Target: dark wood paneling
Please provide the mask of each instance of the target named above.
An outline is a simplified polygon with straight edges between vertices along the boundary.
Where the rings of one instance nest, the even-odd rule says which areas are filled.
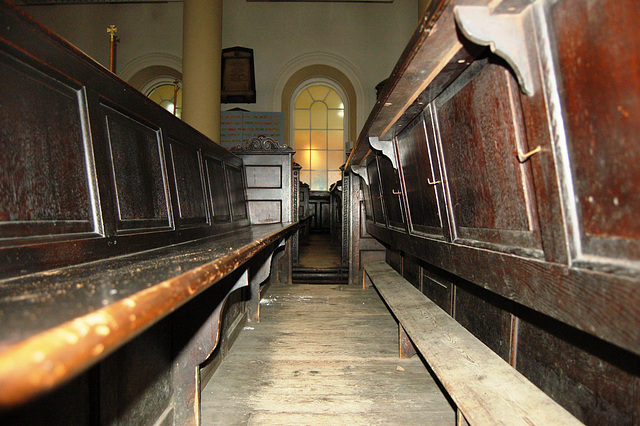
[[[330,193],[326,191],[310,191],[309,202],[310,210],[314,216],[311,220],[311,231],[330,232]]]
[[[231,221],[230,206],[228,194],[228,183],[224,163],[220,160],[205,156],[205,162],[208,180],[208,185],[211,203],[211,209],[214,223],[225,223]]]
[[[568,0],[553,6],[552,15],[554,34],[558,42],[559,64],[562,73],[563,97],[568,135],[568,147],[577,205],[581,246],[574,255],[595,256],[620,260],[640,260],[640,222],[636,218],[640,208],[637,185],[640,180],[640,152],[637,148],[640,141],[640,66],[637,59],[640,48],[640,38],[629,33],[629,28],[635,28],[640,18],[640,10],[636,1],[592,0],[588,1]]]
[[[175,232],[173,228],[175,189],[169,171],[173,165],[165,163],[169,155],[161,136],[168,133],[196,149],[239,167],[241,160],[185,124],[53,34],[39,27],[6,3],[2,3],[0,34],[0,68],[3,99],[0,114],[0,160],[5,168],[0,179],[0,256],[3,266],[1,273],[3,278],[107,258],[207,236],[248,224],[244,222],[226,226],[203,226]]]
[[[178,142],[170,139],[170,147],[174,178],[177,194],[178,216],[180,220],[180,226],[189,225],[206,224],[208,220],[207,217],[207,205],[206,194],[204,190],[202,169],[199,150],[189,147]]]
[[[434,235],[443,237],[444,233],[442,217],[446,218],[439,192],[442,188],[439,165],[435,148],[434,126],[429,109],[410,124],[396,139],[400,171],[402,178],[408,213],[408,219],[412,233]]]
[[[11,58],[1,52],[0,57],[0,92],[2,96],[2,104],[0,108],[0,162],[2,166],[2,175],[0,179],[0,229],[1,239],[71,233],[90,232],[95,230],[92,208],[89,179],[95,179],[93,171],[87,168],[93,161],[89,142],[84,140],[82,122],[86,122],[83,91],[76,87],[72,87]]]
[[[247,179],[247,188],[282,188],[282,165],[270,165],[266,166],[254,165],[248,165],[244,167]]]
[[[383,203],[388,222],[388,226],[404,230],[405,229],[404,216],[401,201],[401,187],[397,171],[393,167],[391,160],[384,156],[378,155],[377,157],[380,176],[380,184],[383,196]]]
[[[402,252],[402,270],[401,275],[415,287],[419,290],[421,290],[421,269],[419,261],[416,257],[410,255]]]
[[[122,424],[153,424],[161,415],[170,404],[172,395],[171,368],[173,359],[172,346],[172,320],[164,320],[122,348],[114,355],[117,360],[117,393],[118,421]]]
[[[373,216],[374,222],[380,225],[386,226],[386,217],[383,209],[381,188],[380,181],[380,175],[378,172],[378,166],[375,155],[367,165],[367,171],[369,182],[369,188],[372,206]]]
[[[387,247],[385,257],[385,261],[395,270],[400,274],[402,274],[402,254],[400,250],[391,247]]]
[[[640,358],[616,347],[565,325],[532,312],[526,311],[519,323],[517,361],[516,366],[518,370],[580,420],[589,424],[626,425],[637,424],[638,419],[634,409],[638,402],[636,395],[640,385]]]
[[[313,216],[310,223],[317,222],[316,215],[317,217],[317,203],[309,203],[309,213],[312,217]]]
[[[111,257],[208,236],[249,224],[245,219],[230,225],[202,226],[174,231],[173,215],[178,213],[171,161],[166,162],[171,152],[160,136],[171,135],[188,146],[237,167],[242,167],[242,160],[194,130],[57,36],[39,25],[7,3],[1,3],[0,48],[0,82],[3,98],[0,114],[0,160],[4,167],[0,183],[0,258],[2,262],[2,278]]]
[[[458,278],[455,285],[454,318],[490,348],[506,361],[510,362],[511,348],[511,339],[512,315],[504,309],[511,305],[506,299],[502,299],[493,294]]]
[[[0,164],[0,240],[13,239],[0,247],[0,339],[2,366],[13,365],[2,372],[0,424],[173,424],[174,411],[193,415],[190,421],[176,417],[176,424],[196,423],[199,392],[195,373],[217,342],[217,304],[203,299],[204,290],[214,288],[227,295],[237,281],[230,274],[242,275],[248,261],[259,253],[266,257],[297,230],[297,223],[275,226],[249,227],[246,219],[233,224],[209,226],[209,206],[224,203],[229,221],[229,200],[209,200],[204,177],[218,180],[216,189],[235,191],[235,215],[246,218],[242,160],[197,132],[6,2],[0,2]],[[210,333],[195,334],[176,326],[175,311],[192,299],[200,300]],[[237,170],[237,176],[227,186],[224,163]],[[205,170],[202,156],[217,158],[218,162]],[[231,314],[240,315],[242,303],[232,304]],[[281,189],[291,192],[288,180]],[[174,140],[163,140],[163,135],[171,135]],[[174,249],[178,258],[168,259]]]
[[[323,202],[319,204],[320,212],[320,226],[321,228],[326,230],[330,228],[331,218],[331,209],[330,202],[326,201],[328,202]]]
[[[81,426],[92,424],[97,424],[96,419],[97,408],[94,404],[94,397],[90,392],[95,391],[92,372],[88,372],[55,390],[16,409],[0,412],[0,423],[4,425],[19,425],[42,426],[58,425]]]
[[[362,193],[363,202],[365,210],[365,216],[366,220],[374,221],[373,210],[373,206],[372,202],[370,186],[365,183],[363,179],[359,179],[360,183],[360,189]]]
[[[245,187],[242,168],[233,166],[227,164],[226,168],[229,187],[232,212],[232,216],[234,221],[242,220],[247,218],[247,213]]]
[[[368,222],[365,229],[373,236],[391,247],[402,247],[402,250],[501,296],[567,323],[634,352],[640,353],[640,328],[630,325],[628,319],[640,317],[640,295],[637,291],[638,285],[637,281],[628,277],[610,275],[578,268],[572,269],[564,265],[544,262],[524,257],[428,239],[420,239],[384,228]],[[570,299],[570,309],[566,306]]]
[[[452,315],[453,305],[453,282],[455,278],[453,275],[432,265],[425,263],[421,263],[422,269],[422,293],[426,295],[430,299],[450,315]]]
[[[112,181],[115,188],[117,231],[146,230],[154,228],[168,228],[170,224],[167,184],[160,132],[128,117],[106,106],[103,106],[106,135],[109,147]]]
[[[349,229],[348,236],[350,240],[348,249],[349,253],[349,284],[360,286],[362,285],[362,274],[363,264],[369,261],[384,260],[385,250],[383,246],[375,239],[367,233],[366,226],[366,220],[365,203],[363,199],[357,195],[360,188],[363,191],[368,191],[368,187],[362,178],[351,172],[349,177],[346,181],[350,186],[349,191],[352,195],[348,201],[350,207],[346,209],[349,213],[349,217],[347,221]]]
[[[482,53],[480,57],[461,59],[460,66],[470,65],[449,86],[436,83],[456,59],[447,55],[455,46],[433,36],[444,28],[458,28],[462,37],[468,23],[460,13],[456,24],[446,19],[451,2],[434,2],[431,7],[444,9],[429,15],[429,22],[437,21],[436,27],[419,28],[415,35],[423,38],[408,47],[364,128],[347,166],[363,166],[372,149],[369,138],[394,130],[401,171],[405,173],[407,143],[418,124],[410,122],[431,99],[423,94],[431,93],[437,120],[437,143],[447,211],[441,222],[450,224],[453,241],[439,240],[433,234],[416,236],[414,204],[435,214],[432,194],[412,195],[421,182],[416,174],[404,175],[409,234],[368,221],[366,229],[392,252],[400,250],[422,260],[422,290],[442,306],[451,305],[451,288],[455,296],[454,317],[476,336],[587,424],[637,424],[640,417],[640,344],[638,276],[640,261],[640,224],[635,221],[640,204],[635,187],[640,178],[638,139],[640,132],[640,74],[638,66],[640,39],[635,31],[640,15],[636,2],[629,0],[558,0],[539,6],[505,0],[489,7],[490,20],[516,22],[516,9],[527,5],[522,14],[524,35],[518,52]],[[488,25],[472,38],[487,36],[499,47],[502,38],[516,38],[516,33]],[[521,78],[522,71],[531,71],[532,91],[516,83],[515,73]],[[449,276],[444,286],[435,285],[430,265]],[[427,151],[419,153],[418,167],[435,166]],[[407,86],[426,87],[417,98],[406,90]],[[442,68],[417,66],[432,60],[435,54]],[[526,161],[517,160],[518,153],[539,152]],[[398,112],[390,116],[384,109]]]
[[[257,224],[278,223],[283,221],[282,214],[282,200],[248,200],[247,203],[252,223]]]
[[[523,253],[541,256],[541,249],[535,201],[531,185],[530,166],[526,163],[520,164],[517,158],[517,148],[526,141],[522,123],[522,115],[519,99],[516,94],[519,89],[517,84],[507,68],[501,62],[485,59],[475,63],[451,86],[436,100],[438,123],[442,156],[445,164],[447,189],[451,204],[455,240],[466,243],[485,244],[527,249]]]

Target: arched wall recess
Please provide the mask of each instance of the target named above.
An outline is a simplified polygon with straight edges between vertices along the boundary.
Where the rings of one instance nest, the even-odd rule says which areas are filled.
[[[304,82],[315,77],[321,77],[330,79],[343,88],[347,95],[347,101],[349,105],[349,132],[351,142],[358,135],[357,131],[366,120],[368,112],[366,108],[367,102],[367,93],[364,89],[360,75],[356,67],[349,62],[338,56],[322,52],[313,52],[299,56],[283,66],[277,77],[273,95],[273,103],[274,111],[280,111],[285,112],[285,137],[289,145],[289,117],[290,103],[295,90]]]
[[[490,6],[459,5],[454,7],[454,14],[459,29],[466,38],[476,44],[489,47],[491,51],[505,60],[513,70],[523,93],[531,96],[535,93],[532,65],[529,60],[528,47],[536,38],[534,19],[544,19],[543,0],[521,0],[517,2],[510,2],[508,8],[491,10]]]
[[[151,52],[135,58],[124,65],[118,73],[119,77],[128,82],[139,72],[152,67],[156,67],[160,66],[172,69],[180,75],[182,74],[182,60],[181,58],[169,53],[159,52]]]
[[[398,168],[394,144],[392,140],[387,141],[383,141],[376,137],[369,137],[369,143],[371,147],[379,151],[386,157],[390,160],[395,170],[399,169]]]
[[[151,67],[136,74],[128,83],[142,92],[143,94],[148,95],[151,90],[160,85],[165,84],[173,84],[177,81],[181,81],[182,77],[180,73],[175,72],[171,72],[171,70],[160,70],[159,67]]]

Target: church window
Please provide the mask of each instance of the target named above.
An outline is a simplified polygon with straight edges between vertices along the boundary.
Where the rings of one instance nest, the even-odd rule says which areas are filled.
[[[147,96],[155,102],[177,117],[181,119],[182,105],[182,90],[177,81],[173,83],[164,83],[157,85],[152,89],[149,92]]]
[[[344,163],[345,129],[345,107],[343,99],[335,89],[325,84],[314,84],[308,86],[298,93],[294,105],[293,123],[294,135],[295,161],[302,166],[300,177],[301,182],[309,183],[311,190],[320,191],[327,191],[332,184],[341,179],[341,172],[339,168]]]

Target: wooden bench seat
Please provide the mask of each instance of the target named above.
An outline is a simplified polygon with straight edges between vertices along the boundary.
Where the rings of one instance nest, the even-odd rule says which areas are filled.
[[[407,342],[402,341],[407,335],[412,345],[423,357],[440,381],[457,406],[459,414],[471,425],[561,425],[582,424],[506,362],[402,277],[385,262],[376,262],[365,265],[365,283],[371,282],[399,323],[401,340],[399,353],[407,355]]]

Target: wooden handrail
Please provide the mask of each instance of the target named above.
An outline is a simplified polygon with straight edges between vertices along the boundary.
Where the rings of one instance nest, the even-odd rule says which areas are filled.
[[[0,281],[0,316],[3,326],[0,330],[0,410],[26,401],[73,378],[235,270],[263,249],[291,235],[299,227],[298,223],[251,226],[216,238],[208,238],[136,254]]]

